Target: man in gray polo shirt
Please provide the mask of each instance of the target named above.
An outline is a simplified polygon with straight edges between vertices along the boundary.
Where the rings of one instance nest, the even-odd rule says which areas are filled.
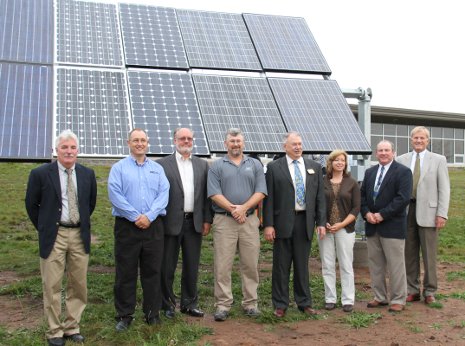
[[[255,317],[260,314],[257,305],[257,289],[259,281],[258,268],[258,261],[260,248],[259,227],[260,222],[254,211],[259,202],[264,198],[267,193],[265,178],[262,165],[259,161],[244,155],[244,137],[240,129],[228,129],[224,143],[227,150],[227,155],[213,163],[208,173],[208,197],[212,199],[215,216],[213,222],[215,291],[214,289],[216,312],[214,316],[215,321],[225,321],[233,302],[233,297],[231,287],[231,275],[236,249],[236,247],[239,251],[243,297],[242,307],[246,316]]]

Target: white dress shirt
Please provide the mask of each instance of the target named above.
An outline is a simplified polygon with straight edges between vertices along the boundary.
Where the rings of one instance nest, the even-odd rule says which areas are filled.
[[[70,223],[69,215],[68,200],[67,190],[68,182],[68,174],[65,167],[61,163],[57,161],[59,172],[61,192],[62,208],[61,218],[60,221],[64,223]],[[75,170],[75,165],[71,166],[72,172],[72,178],[75,188],[76,193],[77,191],[77,182]]]
[[[189,213],[194,211],[194,175],[193,170],[192,159],[190,155],[187,159],[180,154],[176,150],[176,160],[182,183],[184,194],[184,212],[189,212]]]

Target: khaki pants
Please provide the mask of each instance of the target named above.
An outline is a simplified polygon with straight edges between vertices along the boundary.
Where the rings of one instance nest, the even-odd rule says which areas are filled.
[[[82,313],[87,303],[87,272],[89,257],[86,253],[80,236],[80,232],[79,228],[69,228],[59,227],[58,234],[52,251],[47,259],[40,258],[40,266],[42,279],[44,311],[48,326],[46,337],[51,338],[80,333],[79,324]],[[61,310],[61,292],[63,277],[66,269],[67,281],[65,303],[64,320],[62,323],[60,318]]]
[[[224,310],[229,311],[233,303],[233,298],[231,286],[231,275],[236,249],[238,249],[239,255],[243,297],[242,304],[243,309],[257,308],[257,290],[259,282],[258,267],[258,261],[260,248],[259,227],[259,218],[254,214],[247,217],[247,221],[243,224],[239,224],[232,217],[220,214],[216,214],[213,221],[214,229],[213,236],[214,242],[214,246],[215,304],[217,310]]]

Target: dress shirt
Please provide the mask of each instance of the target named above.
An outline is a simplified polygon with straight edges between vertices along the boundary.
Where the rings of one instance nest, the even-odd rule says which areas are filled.
[[[58,161],[57,162],[59,171],[60,185],[61,191],[62,211],[60,221],[67,224],[71,223],[69,218],[68,197],[67,193],[68,179],[68,174],[65,167]],[[77,182],[75,170],[75,165],[71,166],[72,172],[72,179],[75,187],[75,191],[77,191]]]
[[[412,152],[411,166],[410,167],[413,174],[414,170],[416,160],[417,152],[415,151]],[[428,150],[425,150],[419,153],[420,157],[420,173],[423,165],[425,155],[427,151]]]
[[[194,175],[193,170],[192,159],[190,155],[186,160],[180,153],[176,151],[175,156],[176,154],[176,160],[182,183],[183,190],[184,194],[184,211],[189,213],[194,211]]]
[[[295,167],[293,162],[294,160],[287,155],[286,154],[286,158],[288,166],[294,186],[295,191],[296,190],[295,177]],[[302,156],[301,158],[297,159],[298,165],[299,168],[302,176],[304,186],[306,186],[306,174],[304,161]],[[304,204],[304,206],[299,205],[296,200],[295,205],[295,210],[300,211],[302,211],[306,209]]]
[[[111,169],[108,181],[108,186],[109,198],[113,206],[112,211],[113,216],[126,218],[128,220],[134,222],[140,214],[144,214],[152,222],[159,216],[166,215],[166,206],[168,202],[169,194],[169,183],[166,177],[163,169],[158,163],[146,158],[142,164],[138,164],[132,156],[128,157],[117,162]]]

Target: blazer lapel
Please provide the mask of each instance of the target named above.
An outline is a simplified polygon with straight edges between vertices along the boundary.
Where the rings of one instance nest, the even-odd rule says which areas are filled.
[[[56,161],[50,165],[49,172],[49,177],[53,185],[58,198],[59,198],[60,202],[62,197],[61,194],[61,188],[59,170],[57,162]]]
[[[176,182],[179,186],[182,191],[184,191],[183,189],[182,182],[179,170],[177,164],[176,159],[176,155],[174,152],[169,158],[168,162],[171,170],[173,171],[176,178]],[[194,174],[194,180],[195,178],[195,172]]]
[[[289,182],[292,186],[294,189],[294,184],[292,179],[287,163],[287,159],[285,155],[284,157],[280,159],[282,161],[280,162],[279,163],[279,167],[281,168],[282,172],[287,178]]]
[[[431,155],[429,151],[426,151],[426,152],[423,159],[423,165],[421,165],[419,181],[417,182],[420,182],[424,177],[428,171],[431,165],[431,159],[432,159]]]

